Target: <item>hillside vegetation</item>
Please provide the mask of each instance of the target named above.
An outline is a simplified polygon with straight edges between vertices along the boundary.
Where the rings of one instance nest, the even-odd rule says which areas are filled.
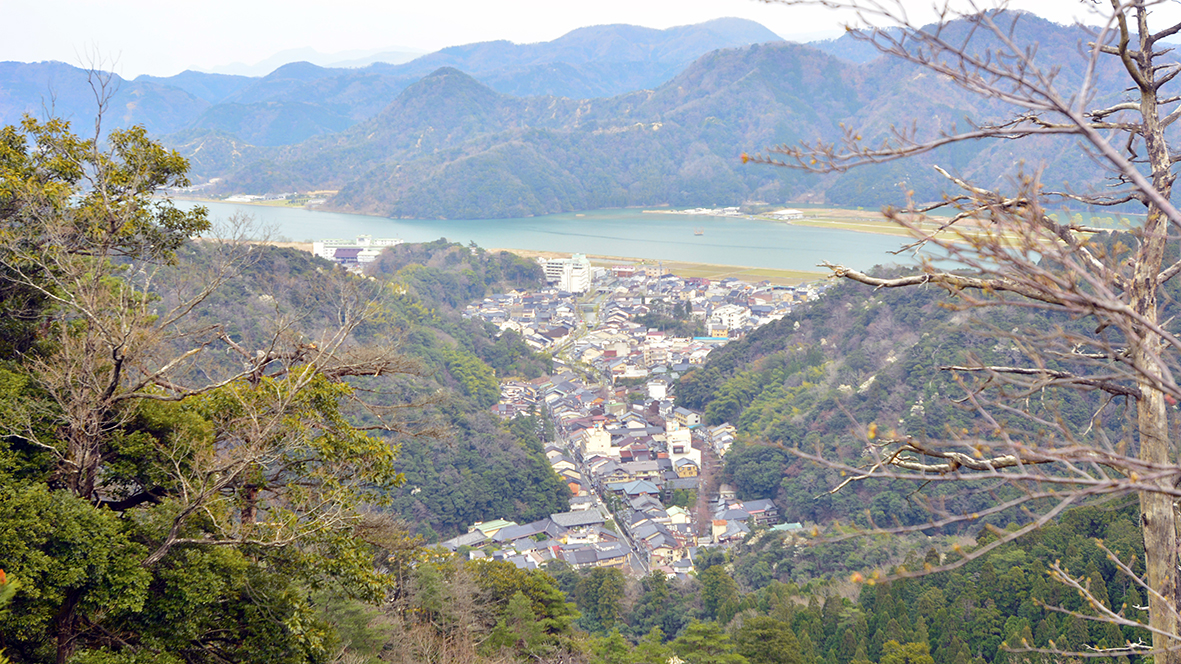
[[[409,218],[502,218],[625,206],[704,206],[803,201],[873,207],[904,202],[909,190],[920,200],[937,199],[949,186],[931,167],[935,164],[987,186],[1014,178],[1021,169],[1043,168],[1042,181],[1055,189],[1069,180],[1076,192],[1099,183],[1103,173],[1071,145],[1036,136],[1019,142],[964,143],[934,151],[904,165],[893,162],[820,177],[742,163],[742,157],[778,144],[844,140],[844,126],[862,128],[861,143],[874,146],[901,129],[932,137],[974,118],[978,123],[1006,117],[1009,110],[999,101],[976,98],[908,64],[871,55],[851,36],[813,45],[783,43],[756,23],[729,19],[661,31],[618,25],[580,29],[551,42],[529,45],[492,42],[450,48],[401,65],[375,64],[361,69],[331,69],[292,62],[259,79],[187,72],[170,78],[143,77],[121,84],[108,120],[143,123],[190,159],[197,177],[225,179],[213,192],[254,194],[338,189],[325,208]],[[47,75],[68,82],[58,104],[82,119],[93,114],[84,72],[56,63],[3,63],[0,70],[0,119],[38,110]],[[1076,48],[1088,38],[1084,32],[1025,15],[1017,22],[1015,39],[1040,44],[1036,59],[1058,67],[1055,84],[1067,95],[1081,83],[1084,67]],[[1117,62],[1101,61],[1094,90],[1119,90]],[[952,23],[944,36],[956,40],[967,26]],[[1117,102],[1118,93],[1092,103]]]
[[[397,463],[406,480],[393,497],[393,509],[429,540],[456,535],[473,522],[501,517],[525,522],[567,509],[569,492],[547,463],[534,421],[522,420],[509,429],[487,411],[499,398],[498,378],[508,376],[535,377],[549,371],[548,359],[535,354],[515,333],[496,336],[480,322],[464,319],[454,310],[489,292],[540,286],[542,279],[539,266],[507,253],[472,252],[468,247],[440,241],[421,245],[403,245],[386,252],[371,272],[398,294],[385,300],[386,313],[380,320],[357,331],[361,339],[382,338],[393,342],[422,369],[423,377],[401,385],[401,391],[385,394],[381,400],[390,404],[422,402],[430,404],[424,424],[433,433],[402,440]],[[310,309],[330,316],[336,301],[325,274],[340,268],[297,250],[261,246],[254,248],[252,265],[194,312],[196,322],[207,324],[228,320],[227,331],[247,348],[266,340],[266,322],[280,315],[305,317]],[[180,263],[168,280],[189,278],[211,259],[202,243],[183,248]],[[222,362],[233,368],[233,356],[220,356]]]
[[[780,39],[775,34],[753,21],[730,18],[660,30],[627,25],[604,25],[580,28],[550,42],[520,45],[502,41],[453,46],[403,64],[376,63],[360,68],[320,67],[307,62],[290,62],[261,77],[254,77],[186,71],[169,77],[142,75],[131,81],[110,73],[108,86],[115,91],[104,120],[107,129],[142,124],[156,136],[181,132],[169,142],[181,145],[194,136],[226,135],[235,141],[263,147],[295,144],[317,135],[338,132],[378,113],[409,85],[444,65],[464,70],[501,93],[519,96],[554,95],[575,98],[606,97],[657,86],[674,76],[697,57],[712,50]],[[96,111],[94,94],[85,69],[58,62],[25,63],[0,62],[0,124],[16,123],[25,112],[40,117],[45,111],[74,120],[77,126],[91,126]]]
[[[881,290],[843,281],[829,289],[821,299],[710,354],[706,363],[683,376],[678,384],[677,403],[703,412],[706,425],[729,421],[737,427],[740,439],[725,457],[725,475],[743,498],[776,498],[787,520],[827,523],[835,519],[860,523],[915,525],[929,522],[926,500],[943,500],[945,509],[972,512],[992,502],[996,497],[964,487],[928,486],[919,491],[908,482],[857,482],[834,494],[828,492],[844,480],[840,472],[799,458],[792,448],[861,466],[869,425],[901,435],[948,437],[977,427],[977,412],[961,402],[969,378],[939,367],[970,364],[1019,365],[1024,358],[1020,340],[1022,329],[1068,329],[1078,323],[1029,310],[993,308],[962,310],[957,299],[936,288]],[[1096,428],[1119,415],[1112,409],[1100,410],[1101,400],[1090,394],[1071,392],[1051,398],[1047,395],[1030,405],[1041,415],[1077,423],[1081,432],[1094,414]],[[1021,516],[1014,514],[996,518],[998,524]]]
[[[538,215],[580,209],[633,206],[711,206],[753,201],[776,203],[803,200],[858,206],[904,203],[907,190],[923,201],[938,198],[948,185],[930,166],[936,164],[961,175],[999,182],[1015,176],[1022,163],[1044,167],[1043,180],[1055,188],[1069,179],[1077,189],[1099,182],[1103,174],[1071,146],[1061,147],[1036,137],[1022,142],[965,143],[932,152],[905,166],[896,162],[820,177],[742,163],[741,156],[773,145],[842,140],[845,126],[862,126],[866,145],[881,143],[896,129],[915,123],[920,136],[933,136],[973,117],[979,121],[1004,117],[1008,110],[997,100],[984,102],[907,64],[879,58],[858,65],[809,46],[779,42],[720,50],[702,56],[671,80],[653,89],[604,98],[578,100],[555,96],[519,97],[500,94],[458,69],[444,66],[409,86],[382,112],[346,131],[268,153],[265,159],[224,164],[202,157],[191,140],[184,147],[205,174],[228,176],[224,191],[340,190],[327,206],[335,209],[414,218],[490,218]],[[1082,68],[1073,50],[1084,33],[1028,15],[1018,22],[1019,37],[1040,42],[1039,58],[1063,64],[1057,82],[1065,91],[1081,82]],[[1098,90],[1118,71],[1114,63],[1103,63]]]

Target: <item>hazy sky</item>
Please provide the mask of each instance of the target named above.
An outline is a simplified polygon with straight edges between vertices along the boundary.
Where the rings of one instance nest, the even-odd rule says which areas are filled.
[[[575,28],[596,24],[627,23],[657,28],[695,23],[719,17],[736,16],[756,20],[783,37],[803,42],[839,30],[843,18],[830,10],[784,6],[748,0],[338,0],[205,0],[198,2],[172,2],[157,0],[0,0],[0,9],[9,28],[0,42],[0,60],[32,61],[58,60],[77,65],[88,64],[95,52],[128,79],[142,73],[170,76],[187,68],[211,68],[237,62],[253,64],[289,48],[311,47],[323,53],[401,47],[432,51],[445,46],[498,39],[524,43],[552,40]],[[1086,0],[1023,0],[1011,3],[1061,23],[1089,17]],[[931,6],[930,0],[904,2],[919,14]],[[1165,12],[1178,8],[1176,0],[1170,0]]]

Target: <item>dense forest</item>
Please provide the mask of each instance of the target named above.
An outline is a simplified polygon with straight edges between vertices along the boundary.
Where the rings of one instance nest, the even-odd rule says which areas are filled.
[[[865,448],[870,425],[903,435],[942,436],[976,426],[977,413],[956,401],[965,393],[964,377],[939,368],[970,363],[1018,364],[1028,350],[1022,346],[1022,330],[1070,328],[1079,322],[1035,311],[1010,308],[964,308],[961,301],[938,288],[880,290],[850,282],[840,282],[829,288],[820,300],[798,308],[791,314],[711,353],[706,363],[683,376],[677,387],[677,403],[701,411],[706,424],[732,423],[738,430],[738,441],[725,457],[725,478],[736,487],[741,498],[775,498],[787,520],[826,523],[834,519],[913,525],[928,521],[927,500],[943,499],[965,511],[976,511],[995,497],[963,487],[928,487],[918,494],[909,483],[863,482],[831,495],[827,491],[842,482],[841,470],[814,465],[791,452],[795,449],[855,464]],[[1045,415],[1085,425],[1102,403],[1093,395],[1067,392],[1040,399],[1033,407]],[[1098,421],[1118,422],[1118,411],[1101,409]],[[899,274],[886,269],[877,274]]]
[[[393,295],[384,300],[385,313],[379,320],[361,327],[354,334],[364,340],[387,340],[416,362],[422,376],[402,387],[401,402],[427,402],[432,435],[415,436],[400,442],[398,465],[407,482],[403,488],[394,489],[393,506],[427,540],[450,537],[475,522],[499,517],[528,521],[566,509],[568,492],[547,463],[538,434],[545,427],[515,423],[510,430],[487,412],[499,399],[500,377],[534,378],[549,371],[548,359],[533,352],[516,333],[497,335],[498,330],[458,315],[464,305],[493,291],[538,287],[543,281],[538,265],[507,253],[493,253],[443,241],[399,246],[385,253],[369,269]],[[337,269],[330,263],[293,249],[258,246],[239,276],[223,285],[192,313],[196,321],[210,325],[224,320],[230,336],[247,347],[265,342],[267,322],[277,315],[306,316],[309,309],[330,315],[334,296],[324,272]],[[202,242],[180,247],[178,267],[157,277],[162,287],[192,279],[212,259]]]
[[[549,367],[519,340],[462,320],[439,293],[477,297],[487,290],[537,285],[541,276],[535,263],[441,242],[387,258],[390,273],[365,278],[302,252],[256,244],[243,218],[214,227],[203,208],[182,211],[150,195],[159,187],[185,184],[186,161],[150,140],[142,128],[111,132],[107,151],[71,133],[67,123],[27,121],[0,131],[0,216],[6,229],[0,249],[0,570],[0,651],[14,662],[332,662],[344,647],[332,622],[384,601],[397,579],[383,562],[399,551],[419,551],[423,539],[406,530],[407,521],[430,537],[491,516],[524,519],[567,509],[568,491],[543,457],[536,420],[504,427],[486,411],[497,398],[497,374],[538,375]],[[446,491],[468,492],[449,501]]]
[[[1138,573],[1143,553],[1133,505],[1115,505],[1071,510],[1056,523],[978,558],[951,538],[912,537],[876,561],[857,557],[872,549],[861,539],[838,541],[758,530],[735,550],[701,550],[693,579],[675,581],[659,573],[633,580],[614,569],[573,570],[558,562],[528,573],[501,562],[464,563],[449,555],[426,555],[410,574],[390,625],[373,623],[357,639],[385,661],[415,662],[436,656],[439,661],[567,661],[597,664],[659,664],[676,655],[687,663],[830,664],[877,662],[884,664],[971,664],[1057,661],[1050,651],[1078,651],[1088,644],[1099,648],[1143,640],[1145,633],[1092,620],[1096,613],[1077,594],[1053,578],[1055,567],[1089,578],[1092,593],[1134,618],[1141,616],[1145,592],[1119,570],[1095,543],[1100,542]],[[804,560],[846,562],[895,575],[948,565],[954,569],[892,580],[861,573],[837,574],[837,568],[802,570]],[[774,578],[783,569],[796,570],[791,581]],[[977,543],[983,547],[993,536],[985,533]]]

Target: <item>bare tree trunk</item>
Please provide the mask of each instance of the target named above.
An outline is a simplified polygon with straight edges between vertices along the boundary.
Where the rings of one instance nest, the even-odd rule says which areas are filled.
[[[1166,491],[1172,487],[1162,486],[1163,492],[1139,492],[1142,527],[1145,549],[1146,581],[1149,587],[1158,593],[1149,597],[1149,626],[1154,629],[1153,638],[1154,662],[1158,664],[1181,664],[1181,651],[1177,651],[1177,518],[1173,499]],[[1137,402],[1137,422],[1140,439],[1140,460],[1164,466],[1170,462],[1167,411],[1163,393],[1159,388],[1163,374],[1160,364],[1161,341],[1154,332],[1142,329],[1138,343],[1134,347],[1134,364],[1143,377],[1140,382],[1141,395]],[[1140,92],[1140,110],[1143,121],[1143,137],[1155,188],[1166,200],[1171,198],[1172,165],[1159,112],[1157,88],[1152,63],[1153,42],[1148,41],[1147,9],[1140,5],[1136,13],[1140,37],[1141,77],[1137,81]],[[1142,235],[1139,256],[1132,285],[1130,304],[1143,319],[1157,324],[1159,317],[1158,305],[1159,281],[1167,241],[1168,219],[1156,204],[1150,202]]]

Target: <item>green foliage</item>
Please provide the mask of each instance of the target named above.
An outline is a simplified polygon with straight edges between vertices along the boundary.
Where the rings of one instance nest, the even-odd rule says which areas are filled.
[[[625,580],[621,571],[613,568],[595,568],[580,579],[575,589],[578,609],[581,613],[580,626],[591,632],[605,632],[609,630],[617,631],[616,626],[623,616],[623,605],[625,590]]]
[[[528,601],[532,619],[543,633],[553,636],[566,634],[570,632],[573,621],[578,615],[574,604],[566,601],[566,597],[556,586],[556,581],[547,573],[537,570],[528,571],[520,569],[511,563],[502,561],[480,560],[473,563],[477,582],[482,589],[490,594],[491,601],[498,606],[506,606],[518,593]]]
[[[698,575],[701,586],[701,594],[703,607],[706,615],[712,618],[716,618],[727,623],[736,611],[738,599],[738,587],[734,580],[726,570],[724,565],[713,565]]]
[[[902,645],[895,641],[888,641],[883,646],[883,654],[879,664],[934,664],[935,660],[930,656],[928,644],[924,643],[907,643]]]
[[[432,243],[398,245],[385,251],[372,266],[371,273],[394,283],[399,293],[391,303],[390,322],[407,331],[404,350],[422,361],[433,382],[451,392],[440,408],[440,416],[453,432],[444,446],[433,440],[409,439],[400,452],[400,463],[408,485],[393,496],[393,507],[413,523],[420,534],[449,537],[477,521],[499,518],[528,522],[568,509],[569,490],[547,462],[536,418],[521,418],[504,427],[486,411],[499,399],[498,378],[535,377],[550,371],[549,358],[533,353],[517,333],[507,332],[496,337],[497,328],[461,317],[457,309],[491,292],[536,287],[543,282],[538,265],[504,252],[494,253],[441,240]]]
[[[734,639],[737,653],[745,657],[753,664],[803,664],[800,647],[795,635],[788,624],[767,616],[757,616],[744,621],[741,627],[735,632]]]
[[[254,316],[235,319],[235,331],[221,325],[215,288],[233,281],[233,271],[251,252],[263,262],[276,254],[217,242],[183,245],[189,237],[210,227],[201,208],[183,213],[153,196],[158,188],[185,184],[186,160],[150,141],[142,127],[108,133],[105,147],[73,136],[65,123],[29,121],[0,131],[0,308],[29,322],[0,342],[0,561],[23,585],[0,620],[6,654],[20,662],[308,662],[324,660],[341,645],[335,631],[308,599],[314,586],[370,601],[384,599],[390,580],[374,568],[375,541],[394,526],[363,516],[400,484],[396,444],[356,425],[360,393],[351,379],[397,378],[413,367],[385,350],[349,339],[359,324],[380,309],[369,281],[308,269],[304,284],[268,306],[302,312],[268,333]],[[243,292],[271,281],[235,285]],[[29,300],[20,289],[47,296]]]
[[[74,602],[82,612],[102,610],[137,612],[144,607],[151,574],[138,563],[146,553],[146,548],[129,537],[127,525],[112,512],[99,508],[65,491],[53,491],[42,485],[0,487],[0,556],[9,570],[20,577],[25,588],[15,599],[5,622],[5,631],[13,642],[33,641],[50,632],[56,615],[63,605]]]
[[[657,571],[646,576],[639,582],[642,594],[634,604],[628,616],[628,622],[633,638],[644,635],[645,640],[655,632],[665,635],[676,635],[688,623],[691,612],[690,605],[695,598],[695,590],[691,590],[686,584],[673,583],[661,572]]]
[[[723,632],[718,624],[713,622],[694,622],[689,624],[678,638],[671,643],[672,650],[688,664],[744,664],[749,660],[735,651],[735,646],[728,635]]]
[[[448,372],[458,383],[462,393],[473,400],[480,408],[488,408],[496,404],[499,398],[499,386],[492,368],[473,355],[454,349],[444,349],[442,355]]]
[[[922,501],[942,501],[940,509],[969,513],[993,503],[989,497],[946,484],[924,486],[916,497],[913,485],[872,481],[855,483],[834,494],[828,493],[845,479],[836,471],[811,464],[789,452],[793,449],[859,465],[868,424],[879,426],[883,434],[945,436],[977,427],[975,413],[951,401],[963,391],[941,366],[978,362],[1007,365],[1019,362],[1017,345],[997,342],[997,336],[1027,329],[1071,328],[1081,323],[1038,310],[1002,310],[995,308],[965,313],[954,310],[955,301],[940,292],[922,289],[878,290],[844,281],[828,289],[820,300],[796,308],[793,313],[711,353],[706,362],[681,378],[677,388],[677,403],[704,412],[707,423],[729,422],[737,427],[739,440],[725,457],[725,479],[734,485],[742,498],[774,498],[786,520],[825,523],[838,519],[860,525],[921,525],[931,518]],[[1093,394],[1062,393],[1030,405],[1043,417],[1077,422],[1083,431],[1101,403]],[[811,562],[819,573],[831,573],[845,560],[841,555]],[[995,526],[1021,516],[1006,514],[990,519]],[[1101,424],[1116,416],[1109,410],[1101,415]],[[887,276],[901,273],[897,269],[878,272]],[[813,571],[797,567],[796,573]]]

